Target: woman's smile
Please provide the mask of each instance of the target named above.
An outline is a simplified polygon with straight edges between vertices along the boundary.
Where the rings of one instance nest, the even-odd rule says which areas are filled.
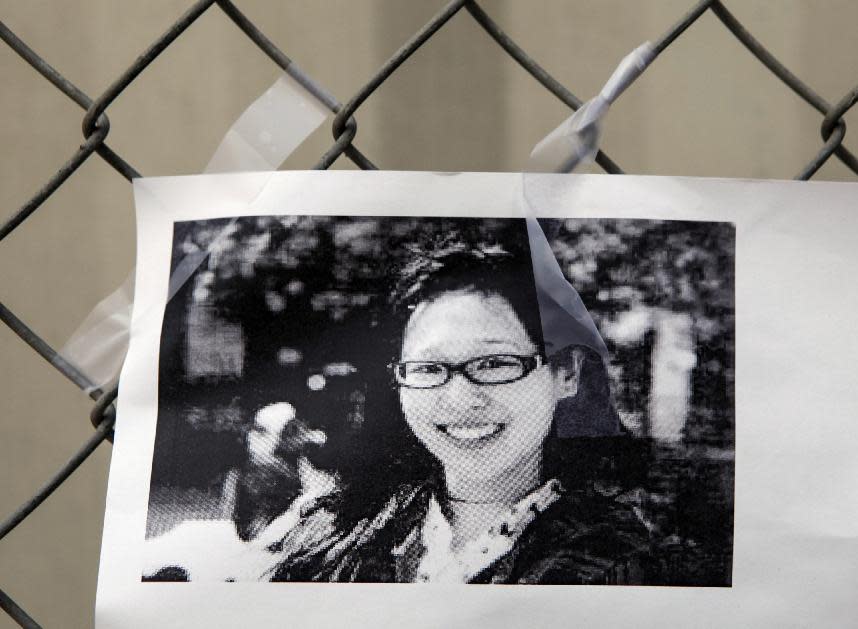
[[[486,445],[499,437],[506,427],[505,423],[485,422],[486,423],[448,424],[435,424],[436,429],[445,435],[449,441],[457,445],[470,448]]]

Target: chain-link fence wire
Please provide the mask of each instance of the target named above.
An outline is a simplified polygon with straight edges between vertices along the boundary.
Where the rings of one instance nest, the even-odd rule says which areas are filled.
[[[0,38],[30,66],[85,111],[82,124],[85,141],[24,205],[0,226],[0,241],[20,226],[88,160],[96,154],[127,180],[141,176],[138,171],[105,143],[111,127],[106,112],[110,106],[164,50],[180,37],[203,13],[218,9],[278,66],[296,80],[335,114],[332,127],[334,142],[312,168],[327,169],[342,155],[362,169],[376,169],[375,165],[356,145],[357,128],[356,114],[363,103],[416,51],[444,27],[454,15],[465,12],[511,57],[543,87],[572,110],[579,108],[583,101],[548,73],[516,43],[478,3],[472,0],[452,0],[407,41],[344,105],[321,85],[305,73],[230,0],[199,0],[142,53],[104,92],[93,99],[73,84],[43,59],[0,21]],[[797,95],[822,116],[820,148],[794,178],[808,181],[832,155],[858,176],[858,159],[843,143],[847,131],[843,116],[858,100],[858,86],[854,87],[833,105],[790,71],[756,39],[721,1],[703,0],[694,5],[654,43],[656,54],[661,54],[704,14],[710,11],[745,48]],[[54,492],[100,444],[111,438],[115,416],[116,383],[98,388],[10,310],[0,302],[0,319],[26,343],[61,373],[96,401],[90,416],[95,432],[55,474],[22,505],[0,523],[0,540],[20,524]],[[40,627],[33,618],[0,588],[0,607],[21,627]],[[595,161],[607,173],[622,174],[623,170],[614,159],[600,151]]]

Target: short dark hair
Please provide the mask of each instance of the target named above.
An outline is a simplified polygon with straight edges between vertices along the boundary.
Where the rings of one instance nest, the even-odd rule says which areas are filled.
[[[417,305],[431,301],[445,293],[460,291],[472,291],[479,294],[500,296],[510,305],[540,353],[544,355],[544,344],[535,283],[529,252],[525,251],[514,253],[497,243],[478,242],[469,244],[455,232],[410,246],[410,259],[400,270],[390,300],[396,322],[401,332]]]

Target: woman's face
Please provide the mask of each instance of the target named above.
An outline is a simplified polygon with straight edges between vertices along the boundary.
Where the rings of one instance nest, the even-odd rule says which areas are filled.
[[[565,377],[543,363],[520,380],[504,384],[484,385],[471,382],[458,372],[445,384],[431,389],[400,388],[400,402],[406,421],[416,436],[443,465],[447,473],[468,474],[473,480],[498,478],[541,453],[542,444],[550,429],[557,400],[564,394]],[[457,364],[479,357],[496,354],[534,356],[538,349],[509,303],[503,297],[462,290],[446,293],[419,305],[408,321],[403,340],[401,361],[434,361]]]

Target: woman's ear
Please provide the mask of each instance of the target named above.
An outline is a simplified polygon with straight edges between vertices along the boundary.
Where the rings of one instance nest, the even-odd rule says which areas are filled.
[[[557,400],[561,399],[573,397],[577,395],[579,384],[581,380],[581,373],[585,359],[585,355],[582,349],[576,347],[569,350],[563,351],[550,358],[549,361],[552,366],[554,372],[557,389]]]

